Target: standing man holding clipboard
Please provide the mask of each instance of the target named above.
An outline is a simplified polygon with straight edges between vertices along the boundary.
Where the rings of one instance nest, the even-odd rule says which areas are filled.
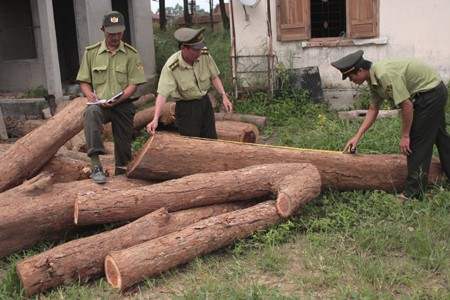
[[[98,155],[105,154],[102,136],[103,124],[111,122],[113,132],[115,161],[115,175],[126,174],[126,165],[131,159],[131,149],[133,122],[135,108],[129,99],[135,92],[139,84],[145,83],[146,79],[140,57],[136,49],[122,41],[123,33],[125,29],[125,23],[123,15],[115,10],[104,15],[101,29],[106,37],[103,41],[90,46],[86,47],[82,62],[77,77],[82,91],[88,101],[84,117],[84,130],[87,146],[87,154],[91,159],[91,177],[94,182],[101,184],[106,183],[106,178]]]

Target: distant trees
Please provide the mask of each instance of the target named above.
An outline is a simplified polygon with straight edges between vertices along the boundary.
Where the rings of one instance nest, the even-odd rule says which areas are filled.
[[[159,0],[159,7],[158,11],[160,19],[159,18],[160,29],[165,31],[167,23],[167,16],[179,16],[183,15],[187,28],[192,26],[192,16],[195,14],[209,14],[207,12],[198,5],[197,5],[195,0],[183,0],[183,5],[177,4],[173,7],[166,7],[165,0]],[[223,24],[224,24],[224,28],[229,28],[229,24],[230,22],[226,12],[225,4],[225,0],[219,0],[219,6]],[[213,7],[214,0],[209,0],[210,5],[210,9],[211,19],[213,13],[214,5]]]
[[[222,19],[223,24],[224,28],[229,29],[230,25],[229,23],[230,23],[228,15],[227,16],[224,0],[219,0],[219,5],[221,13]],[[214,0],[209,0],[212,1]]]

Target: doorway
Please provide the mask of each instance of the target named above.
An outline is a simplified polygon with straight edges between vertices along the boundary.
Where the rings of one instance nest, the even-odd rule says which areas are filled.
[[[68,84],[72,84],[76,83],[76,76],[80,65],[79,62],[78,43],[77,38],[74,5],[73,0],[53,0],[53,5],[56,35],[61,79],[63,83],[63,87]]]

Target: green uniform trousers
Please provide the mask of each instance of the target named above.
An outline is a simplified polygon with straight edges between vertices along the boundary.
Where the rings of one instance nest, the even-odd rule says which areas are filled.
[[[179,129],[180,135],[213,139],[217,139],[214,110],[207,94],[200,99],[194,100],[180,100],[176,102],[175,113],[176,122]]]
[[[125,102],[111,108],[102,108],[97,105],[88,105],[84,113],[84,129],[87,145],[87,155],[90,156],[94,153],[105,154],[105,150],[102,138],[103,125],[111,121],[114,143],[114,147],[115,163],[116,167],[125,167],[132,157],[131,145],[133,134],[133,122],[135,111],[134,104]]]
[[[450,135],[446,132],[445,108],[448,97],[448,92],[446,86],[441,82],[438,86],[431,90],[423,93],[419,93],[415,98],[414,105],[413,123],[410,132],[410,147],[412,152],[407,158],[407,164],[408,172],[405,190],[404,192],[405,196],[410,197],[421,198],[423,194],[428,181],[428,177],[433,151],[433,145],[437,147],[442,168],[446,176],[450,179]]]

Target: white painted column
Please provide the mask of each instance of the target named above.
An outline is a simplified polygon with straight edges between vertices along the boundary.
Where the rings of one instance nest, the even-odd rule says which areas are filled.
[[[151,11],[150,2],[147,0],[129,0],[128,3],[130,29],[132,44],[138,49],[144,68],[147,79],[153,80],[156,76],[156,67],[155,52]]]
[[[62,86],[57,46],[55,26],[53,10],[52,0],[38,0],[38,11],[42,44],[43,55],[47,89],[49,94],[53,94],[58,99],[62,99],[63,94],[62,91]]]
[[[88,46],[104,39],[104,35],[101,29],[103,18],[105,14],[112,9],[111,0],[74,0],[74,7],[76,26],[78,45],[79,61],[81,62],[86,46]]]

